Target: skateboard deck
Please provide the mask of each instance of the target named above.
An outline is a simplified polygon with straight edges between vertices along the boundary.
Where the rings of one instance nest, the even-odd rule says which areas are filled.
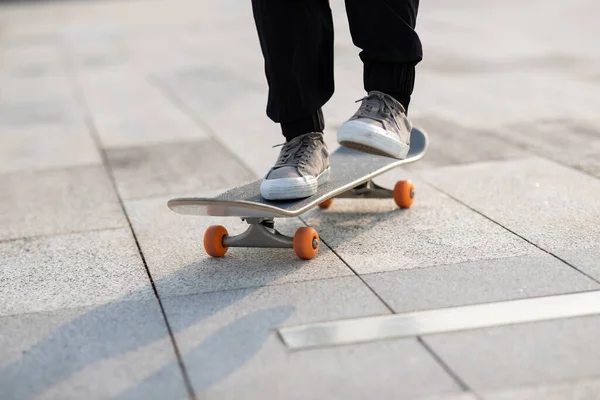
[[[412,128],[409,153],[405,159],[401,160],[361,152],[344,147],[340,147],[330,155],[331,176],[328,182],[319,186],[317,193],[311,197],[295,200],[271,201],[263,199],[260,193],[260,179],[230,190],[211,198],[200,198],[192,197],[171,199],[168,203],[168,207],[176,213],[187,215],[214,216],[232,216],[244,218],[261,218],[296,217],[333,198],[371,181],[375,177],[399,166],[415,162],[422,158],[426,153],[429,144],[427,134],[419,128]]]

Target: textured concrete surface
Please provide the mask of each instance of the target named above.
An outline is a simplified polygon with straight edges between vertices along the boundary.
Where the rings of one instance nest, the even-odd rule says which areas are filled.
[[[40,172],[24,172],[12,174],[0,174],[0,226],[0,239],[6,239],[98,229],[121,227],[126,226],[126,222],[110,182],[102,166],[51,170]]]
[[[406,166],[410,170],[421,170],[450,165],[468,164],[485,161],[498,160],[509,160],[527,157],[528,153],[506,140],[504,136],[495,136],[493,132],[483,129],[464,126],[450,119],[444,119],[433,116],[421,116],[413,119],[413,124],[425,130],[430,136],[431,140],[427,155],[420,162]]]
[[[442,395],[438,395],[422,397],[419,397],[416,399],[421,400],[477,400],[477,398],[474,394],[470,393],[458,393],[460,394]]]
[[[451,400],[589,398],[598,392],[598,316],[433,336],[298,352],[287,352],[272,330],[281,326],[389,313],[384,301],[398,312],[595,289],[598,273],[600,85],[598,3],[589,0],[520,2],[512,0],[421,1],[417,26],[424,48],[409,113],[432,137],[430,152],[421,162],[386,174],[377,181],[388,186],[408,177],[418,184],[415,208],[399,212],[391,201],[336,201],[331,208],[278,224],[286,234],[306,222],[316,225],[327,245],[312,262],[299,262],[290,250],[231,249],[223,260],[208,259],[202,248],[203,229],[219,222],[236,234],[245,227],[241,220],[179,216],[166,208],[170,197],[210,195],[263,175],[275,161],[283,136],[265,114],[268,90],[250,2],[176,0],[171,1],[60,1],[0,3],[0,386],[0,398],[178,399],[219,398],[396,398]],[[335,94],[324,107],[327,145],[336,150],[336,128],[354,113],[364,94],[359,50],[352,42],[342,0],[331,0],[335,26]]]
[[[12,105],[26,111],[33,105],[42,103],[47,104],[55,103],[55,104],[72,106],[71,112],[75,116],[79,110],[73,87],[68,75],[62,71],[50,74],[34,74],[20,73],[7,63],[16,62],[18,57],[25,57],[19,50],[35,49],[35,46],[14,46],[10,47],[3,47],[3,59],[2,70],[4,74],[0,75],[0,80],[3,89],[0,93],[0,104],[4,105],[0,114],[2,123],[7,123],[10,116],[5,107]],[[28,125],[36,124],[35,118],[21,121]],[[31,68],[36,61],[29,60]],[[16,54],[10,54],[16,50]],[[54,51],[55,56],[59,54]]]
[[[600,191],[600,181],[596,179],[549,161],[537,158],[508,162],[491,162],[460,166],[447,167],[429,171],[422,176],[437,187],[528,240],[547,250],[586,248],[597,245],[597,239],[600,235]],[[479,190],[471,190],[474,186]]]
[[[501,327],[429,336],[423,338],[431,347],[468,385],[476,390],[496,389],[509,386],[532,385],[586,378],[597,375],[600,367],[600,345],[598,341],[600,316],[585,317]]]
[[[597,280],[600,281],[600,247],[592,247],[590,248],[575,250],[561,250],[555,251],[556,254],[568,263],[575,266],[580,270]]]
[[[263,84],[251,81],[239,73],[226,70],[220,67],[208,66],[184,71],[173,76],[159,76],[158,81],[175,101],[182,102],[187,110],[206,125],[213,135],[226,144],[232,153],[243,159],[246,165],[250,166],[255,175],[261,176],[265,174],[277,159],[280,149],[272,146],[285,142],[279,128],[268,119],[265,114],[267,91]]]
[[[370,201],[337,199],[326,212],[315,210],[308,213],[303,217],[310,226],[315,226],[324,242],[333,248],[339,256],[360,274],[403,269],[407,269],[485,259],[509,257],[536,253],[537,249],[521,239],[483,217],[474,213],[465,206],[434,190],[425,183],[414,180],[417,194],[413,206],[407,210],[399,210],[392,199],[387,199]]]
[[[223,190],[255,179],[254,175],[249,172],[213,139],[194,143],[163,144],[140,147],[111,149],[107,151],[109,163],[114,173],[118,188],[123,199],[130,199],[175,194],[181,196],[196,196],[198,192],[218,188]]]
[[[576,119],[564,119],[560,120],[550,119],[507,126],[496,134],[501,137],[537,154],[548,157],[559,162],[576,168],[600,178],[600,134],[595,125],[598,121],[587,119],[582,120]]]
[[[64,128],[85,127],[83,114],[75,96],[74,88],[69,77],[64,74],[43,75],[39,76],[17,73],[13,75],[0,75],[0,83],[3,89],[0,93],[0,128],[7,133],[16,128],[31,127],[44,127],[50,125],[59,126]]]
[[[25,103],[6,103],[2,104],[2,112],[0,119],[2,125],[2,129],[9,131],[11,126],[42,125],[77,126],[81,126],[84,122],[83,116],[75,103],[70,101],[32,99]]]
[[[4,128],[8,134],[0,136],[0,173],[6,173],[27,170],[41,170],[45,169],[100,164],[101,160],[93,141],[85,126],[77,128],[67,128],[59,126],[17,127],[12,126]],[[37,143],[37,146],[29,146],[30,143]]]
[[[135,242],[128,229],[109,230],[41,238],[14,240],[0,243],[0,293],[1,298],[0,315],[7,315],[26,312],[36,312],[71,307],[99,304],[122,298],[152,298],[153,294]]]
[[[353,275],[352,271],[323,244],[316,258],[309,263],[298,260],[291,249],[230,248],[223,259],[215,259],[206,255],[202,244],[204,232],[210,225],[224,225],[231,235],[242,233],[248,225],[237,218],[229,218],[186,216],[173,213],[166,205],[168,197],[129,201],[126,206],[145,258],[160,295],[178,295],[279,284],[289,282]],[[297,218],[276,220],[276,227],[284,234],[291,236],[298,227],[305,226]]]
[[[334,393],[341,398],[364,398],[371,395],[380,398],[410,398],[418,396],[460,391],[454,382],[422,347],[414,339],[303,352],[288,352],[271,330],[277,326],[368,315],[384,314],[388,312],[381,302],[356,277],[289,284],[192,296],[169,298],[165,300],[166,311],[174,329],[182,332],[175,334],[197,395],[202,398],[318,398],[323,393]],[[207,373],[207,365],[219,365]],[[366,374],[365,371],[375,369],[379,372]]]
[[[396,312],[404,312],[517,299],[600,289],[600,285],[566,264],[540,251],[537,256],[526,256],[505,258],[431,267],[363,275],[370,287]]]
[[[11,45],[5,41],[0,51],[2,56],[2,70],[1,68],[2,77],[10,77],[11,82],[15,77],[20,78],[27,78],[45,76],[49,75],[54,76],[64,73],[60,55],[57,51],[57,46],[53,43],[30,43],[26,46],[16,45]]]
[[[177,360],[156,299],[142,302],[115,302],[88,308],[78,308],[46,312],[0,317],[0,353],[0,389],[1,397],[6,400],[32,398],[46,399],[121,398],[126,393],[139,387],[149,387],[148,381],[154,383],[153,390],[140,392],[140,398],[156,399],[165,398],[185,398],[185,389],[181,374],[171,381],[154,382],[151,378],[155,372]],[[162,386],[162,392],[156,389]],[[164,396],[170,392],[173,396]]]
[[[89,108],[99,136],[104,147],[108,148],[119,147],[131,147],[156,143],[201,140],[208,135],[187,115],[179,109],[178,105],[169,101],[151,81],[132,68],[109,68],[98,71],[94,69],[81,73],[76,77],[83,91],[86,103]]]
[[[528,387],[521,387],[488,392],[483,392],[481,397],[485,400],[534,400],[538,399],[555,400],[571,399],[584,400],[597,400],[600,396],[600,380],[596,379],[585,379],[583,380],[570,381],[549,385],[544,385]]]

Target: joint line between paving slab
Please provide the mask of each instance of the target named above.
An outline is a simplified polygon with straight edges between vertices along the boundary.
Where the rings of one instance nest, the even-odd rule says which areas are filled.
[[[216,134],[215,130],[199,116],[189,108],[179,96],[158,78],[154,76],[148,77],[148,82],[164,94],[167,99],[171,102],[181,111],[191,119],[198,127],[204,131],[225,150],[229,153],[230,156],[248,171],[252,173],[252,175],[256,176],[252,168],[241,158],[236,154],[230,150],[226,143],[222,141],[220,136]]]
[[[488,220],[493,223],[499,226],[512,234],[520,238],[538,249],[560,261],[567,265],[596,283],[600,284],[600,280],[598,280],[560,257],[545,249],[530,240],[507,227],[476,209],[467,204],[459,199],[453,196],[431,182],[421,176],[421,178],[427,182],[431,186],[447,196],[463,205],[472,211],[480,215]]]
[[[188,395],[193,400],[197,399],[180,351],[176,342],[174,334],[168,320],[167,315],[143,253],[139,242],[121,196],[116,185],[116,181],[108,163],[108,159],[92,119],[89,107],[85,99],[85,95],[74,78],[75,73],[63,52],[59,52],[68,74],[76,100],[82,108],[86,125],[90,131],[91,136],[101,157],[104,168],[108,176],[121,208],[129,227],[152,288],[158,302],[178,363]]]
[[[328,245],[323,239],[319,237],[320,241],[328,247],[335,255],[335,256],[339,258],[341,262],[345,264],[347,268],[349,268],[355,276],[359,278],[363,283],[380,301],[393,315],[395,313],[391,306],[367,283],[359,273],[350,266],[348,262],[347,262],[337,253],[333,247]],[[298,217],[301,221],[303,223],[307,226],[309,226],[306,221],[302,218]]]
[[[482,400],[480,396],[462,379],[460,377],[457,373],[453,371],[445,361],[425,342],[421,336],[417,336],[416,339],[420,344],[433,358],[441,367],[455,382],[459,386],[463,392],[468,393],[472,393],[478,400]]]
[[[420,336],[417,336],[418,343],[423,347],[425,351],[431,355],[434,360],[455,382],[464,392],[473,392],[477,399],[481,400],[478,394],[475,393],[457,374],[422,340]],[[330,246],[320,237],[321,242],[325,244],[354,274],[354,275],[360,279],[363,283],[379,300],[392,314],[395,314],[394,310],[366,281],[359,273],[354,269]],[[278,338],[283,342],[284,342],[281,334],[277,334]],[[307,226],[309,225],[300,217],[298,218]]]

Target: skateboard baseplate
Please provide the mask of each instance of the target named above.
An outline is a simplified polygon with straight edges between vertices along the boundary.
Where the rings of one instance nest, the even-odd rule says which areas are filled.
[[[311,259],[318,253],[320,242],[318,234],[313,227],[303,227],[297,230],[294,237],[285,236],[277,231],[274,226],[274,218],[289,217],[296,217],[318,206],[325,209],[331,205],[334,197],[345,198],[392,198],[400,208],[408,208],[412,205],[415,195],[414,185],[407,180],[397,182],[393,190],[381,187],[372,182],[373,178],[399,166],[415,162],[424,156],[428,148],[428,135],[420,128],[412,128],[410,147],[407,157],[401,160],[365,153],[343,147],[338,148],[330,157],[331,174],[328,182],[320,186],[316,194],[310,197],[296,200],[274,201],[264,200],[260,194],[260,179],[227,191],[213,198],[177,198],[169,200],[168,207],[175,212],[186,215],[215,216],[227,216],[240,217],[250,225],[244,233],[234,236],[229,236],[225,226],[210,226],[204,234],[204,246],[207,253],[214,257],[223,257],[229,247],[292,248],[300,259]]]

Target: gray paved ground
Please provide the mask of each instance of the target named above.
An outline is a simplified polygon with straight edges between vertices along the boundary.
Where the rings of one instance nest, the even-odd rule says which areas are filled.
[[[306,223],[316,227],[326,244],[315,261],[300,262],[287,250],[231,250],[224,260],[209,259],[201,249],[201,233],[209,224],[224,223],[235,233],[243,229],[242,221],[177,216],[165,207],[169,197],[211,195],[262,175],[278,155],[279,131],[264,115],[266,91],[262,60],[248,1],[155,1],[2,2],[0,9],[0,399],[275,398],[410,398],[447,400],[562,399],[600,399],[600,321],[598,316],[523,324],[296,352],[288,351],[273,330],[281,326],[600,289],[600,54],[597,1],[434,0],[422,2],[418,25],[426,56],[419,68],[411,115],[432,137],[431,151],[422,162],[380,178],[384,184],[406,176],[418,184],[418,200],[410,211],[398,212],[389,201],[336,201],[329,211],[314,210],[302,218],[281,222],[281,230],[289,233]],[[335,130],[355,109],[354,101],[362,96],[361,65],[349,36],[342,1],[332,1],[336,30],[336,94],[326,107],[328,144],[335,149]]]

